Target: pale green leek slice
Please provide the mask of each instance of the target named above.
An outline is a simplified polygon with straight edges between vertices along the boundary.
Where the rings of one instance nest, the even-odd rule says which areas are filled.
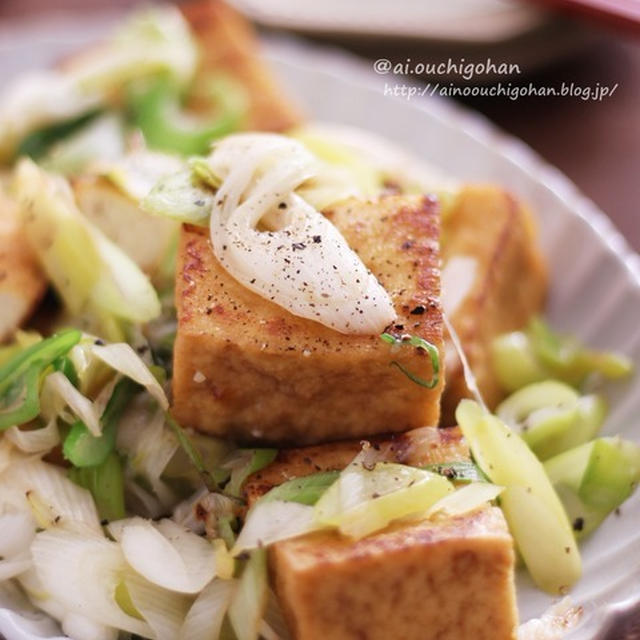
[[[519,550],[534,581],[539,587],[551,593],[562,593],[574,584],[581,575],[581,560],[569,520],[559,499],[542,465],[523,440],[498,418],[486,412],[475,402],[463,399],[456,412],[456,418],[470,446],[474,459],[492,482],[506,487],[500,498],[504,513]]]

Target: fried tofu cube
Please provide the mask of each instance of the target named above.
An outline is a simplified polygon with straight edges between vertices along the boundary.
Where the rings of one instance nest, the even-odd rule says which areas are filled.
[[[145,273],[152,277],[157,275],[171,250],[179,227],[175,221],[150,214],[144,211],[132,200],[107,180],[100,177],[87,175],[73,181],[73,188],[77,203],[83,214],[102,230],[105,235],[121,248]]]
[[[0,310],[0,342],[10,337],[30,316],[46,291],[47,281],[43,273],[23,231],[17,205],[0,190]]]
[[[343,470],[362,449],[362,440],[346,440],[327,444],[298,448],[280,449],[274,461],[263,469],[251,475],[244,484],[244,493],[247,503],[251,505],[271,489],[288,480],[319,472]],[[469,449],[458,427],[440,429],[433,427],[423,427],[387,437],[366,438],[377,451],[380,458],[386,461],[420,467],[447,462],[469,461],[470,455]]]
[[[275,589],[291,631],[296,640],[357,640],[363,638],[370,640],[513,640],[516,636],[517,620],[514,585],[514,553],[511,538],[499,508],[487,506],[468,514],[444,520],[395,525],[382,532],[354,542],[333,532],[321,532],[275,544],[271,550],[270,561]]]
[[[492,409],[504,396],[492,367],[491,347],[493,339],[500,334],[523,327],[531,317],[542,309],[547,292],[547,273],[544,259],[538,247],[532,215],[524,205],[499,187],[488,185],[474,185],[464,187],[444,217],[442,225],[442,251],[444,268],[442,272],[443,306],[460,340],[485,402]],[[443,394],[441,425],[455,424],[454,412],[460,400],[469,395],[458,354],[447,337],[446,354],[446,387]]]
[[[241,285],[222,268],[212,253],[208,232],[192,227],[183,228],[178,254],[176,294],[178,329],[174,352],[173,413],[181,423],[205,432],[246,442],[309,444],[344,439],[366,437],[437,424],[442,380],[431,390],[417,385],[390,363],[395,360],[416,375],[429,380],[433,374],[430,358],[420,349],[402,348],[395,353],[376,335],[344,335],[311,320],[300,318]],[[421,336],[442,350],[442,321],[439,299],[438,203],[433,198],[388,196],[377,202],[345,201],[326,213],[392,297],[398,317],[391,331]]]
[[[244,87],[247,92],[249,101],[249,112],[245,128],[251,130],[283,131],[301,123],[300,112],[274,77],[271,71],[262,59],[258,42],[250,23],[240,14],[219,0],[203,0],[183,5],[181,8],[200,44],[203,60],[194,84],[211,72],[225,72]]]
[[[269,549],[271,579],[293,637],[297,640],[344,640],[401,638],[405,640],[512,640],[518,623],[515,602],[513,546],[501,510],[488,506],[456,518],[395,524],[383,531],[358,541],[352,541],[333,532],[322,532],[277,543]],[[275,461],[248,479],[244,489],[249,506],[272,488],[292,478],[344,468],[362,447],[359,441],[350,441],[280,451]],[[383,460],[416,466],[469,460],[469,449],[457,427],[442,429],[427,427],[388,437],[370,440]]]

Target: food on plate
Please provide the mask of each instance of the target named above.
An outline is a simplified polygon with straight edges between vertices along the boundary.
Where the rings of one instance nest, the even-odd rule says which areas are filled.
[[[443,267],[443,306],[459,338],[487,406],[493,409],[505,393],[494,371],[492,360],[492,345],[496,337],[526,325],[530,318],[540,312],[544,304],[547,288],[546,266],[538,246],[532,215],[523,204],[498,186],[465,186],[449,206],[443,220],[442,243]],[[460,400],[469,394],[460,360],[454,346],[449,339],[446,351],[447,382],[442,403],[442,425],[455,424],[455,410]]]
[[[375,335],[343,334],[310,319],[298,317],[239,284],[216,260],[206,231],[187,226],[182,232],[178,259],[176,297],[178,328],[175,346],[173,388],[174,414],[180,422],[219,436],[229,436],[241,441],[303,444],[368,436],[437,423],[442,380],[428,353],[419,347],[393,347]],[[388,332],[399,340],[407,333],[427,341],[437,349],[436,361],[438,365],[442,346],[442,327],[439,303],[437,203],[427,198],[390,196],[373,203],[346,201],[325,212],[327,216],[391,296],[396,314]],[[319,235],[299,243],[295,252],[303,256],[327,238]],[[393,362],[434,385],[428,390],[412,382]],[[295,244],[296,238],[282,240]]]
[[[567,593],[583,573],[579,544],[631,495],[640,477],[640,445],[600,432],[609,410],[603,381],[632,376],[634,364],[623,355],[593,349],[553,330],[541,316],[550,281],[535,232],[534,212],[498,185],[465,185],[373,134],[340,125],[305,123],[258,56],[255,37],[242,18],[219,1],[176,7],[156,6],[133,14],[111,37],[46,72],[20,76],[0,104],[0,340],[0,588],[46,613],[74,640],[129,638],[186,639],[434,638],[511,640],[519,633],[514,576],[517,556],[537,587],[555,596]],[[577,616],[553,612],[525,630],[573,624]],[[46,305],[38,306],[47,286],[52,289]]]
[[[29,245],[21,224],[17,205],[0,190],[0,310],[0,340],[6,340],[28,319],[41,299],[46,289],[47,281]]]
[[[436,637],[509,637],[516,625],[517,616],[512,586],[514,557],[506,526],[499,510],[487,505],[471,513],[436,519],[416,518],[354,542],[335,533],[320,532],[304,537],[275,543],[269,551],[270,566],[285,615],[296,638],[351,638],[363,634],[376,638],[424,638],[425,629],[431,629]],[[297,499],[311,505],[343,468],[347,467],[361,446],[357,441],[343,442],[281,451],[272,463],[247,479],[245,490],[249,505],[254,505],[263,496],[277,500],[277,490],[298,491]],[[483,477],[470,461],[469,452],[458,428],[442,429],[424,427],[388,438],[374,440],[370,452],[371,462],[379,460],[435,470],[459,483]],[[491,628],[485,624],[488,616],[493,622]]]

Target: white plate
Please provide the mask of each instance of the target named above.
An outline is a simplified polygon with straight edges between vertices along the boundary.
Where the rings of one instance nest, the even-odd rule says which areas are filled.
[[[407,101],[384,96],[384,81],[370,72],[367,65],[336,51],[312,49],[292,41],[269,41],[267,55],[280,76],[311,114],[322,120],[355,125],[381,133],[449,173],[464,180],[499,182],[532,205],[538,216],[542,246],[550,263],[552,288],[548,310],[553,325],[576,335],[595,346],[615,349],[630,355],[640,368],[640,257],[632,252],[606,216],[576,190],[573,184],[555,169],[546,164],[524,144],[497,131],[489,122],[444,100]],[[600,638],[617,613],[640,604],[640,491],[622,507],[621,516],[611,516],[582,547],[585,575],[570,595],[586,609],[582,624],[570,637],[581,640]],[[0,33],[0,84],[11,74],[36,62],[41,64],[92,40],[113,18],[68,19],[39,28]],[[618,433],[630,439],[640,440],[640,375],[630,382],[610,387],[609,394],[612,410],[604,429],[607,434]],[[23,622],[14,613],[0,609],[0,632],[9,640],[35,640],[51,634],[51,627],[46,625],[37,633],[37,622]],[[523,621],[541,614],[553,600],[533,587],[524,574],[518,576],[519,610]],[[7,606],[0,590],[0,606]]]
[[[538,7],[512,0],[455,0],[448,2],[426,2],[422,0],[368,0],[364,11],[362,0],[269,0],[231,0],[232,4],[255,21],[268,26],[310,33],[353,34],[364,36],[380,35],[390,37],[400,37],[485,43],[515,38],[540,26],[549,19],[549,14]]]

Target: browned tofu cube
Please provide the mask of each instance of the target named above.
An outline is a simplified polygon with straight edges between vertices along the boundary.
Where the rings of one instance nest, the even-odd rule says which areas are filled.
[[[196,84],[209,72],[224,72],[242,85],[247,92],[249,101],[249,112],[245,128],[249,130],[260,130],[281,131],[299,124],[301,120],[300,114],[261,57],[258,43],[252,28],[248,21],[237,12],[219,0],[200,0],[182,6],[182,10],[189,22],[200,44],[203,58]],[[195,107],[207,108],[211,105],[195,103]]]
[[[378,640],[400,639],[405,640],[512,640],[517,626],[514,583],[514,557],[511,538],[500,510],[489,506],[453,519],[396,524],[382,532],[358,541],[352,541],[335,533],[324,532],[274,544],[269,551],[271,578],[292,634],[296,640]],[[345,467],[362,447],[359,441],[335,443],[280,451],[273,463],[250,477],[244,487],[247,500],[250,505],[272,488],[289,479]],[[416,466],[469,460],[469,449],[458,428],[439,429],[426,427],[389,437],[370,440],[383,460]]]
[[[431,390],[414,383],[390,362],[397,361],[409,371],[427,380],[433,375],[430,359],[422,350],[406,347],[395,352],[377,335],[344,335],[311,320],[298,317],[242,286],[221,267],[212,252],[207,231],[187,226],[182,232],[178,257],[176,295],[178,330],[174,353],[173,410],[177,419],[185,425],[220,436],[227,436],[240,441],[305,444],[362,437],[437,424],[442,380]],[[420,336],[442,349],[442,320],[439,302],[439,267],[437,203],[429,197],[386,197],[375,203],[348,201],[326,213],[390,294],[399,317],[390,331]]]
[[[493,339],[500,334],[523,327],[531,316],[541,311],[547,291],[547,274],[544,260],[538,247],[532,216],[524,206],[501,188],[489,185],[478,185],[464,187],[443,220],[442,242],[443,268],[443,304],[458,335],[481,392],[488,406],[492,409],[504,396],[492,368],[491,347]],[[442,425],[455,424],[454,412],[460,399],[469,395],[459,358],[451,343],[447,339],[446,356],[447,374],[442,407]],[[446,300],[454,298],[453,310],[447,308]]]
[[[500,510],[495,507],[486,507],[466,515],[439,521],[425,521],[414,524],[398,524],[370,537],[353,542],[335,533],[322,532],[278,543],[272,548],[270,558],[275,589],[295,640],[391,640],[515,640],[517,624],[514,585],[514,555],[511,538]]]
[[[47,281],[23,232],[17,205],[3,193],[0,186],[0,342],[10,337],[29,317],[41,299],[47,287]]]

